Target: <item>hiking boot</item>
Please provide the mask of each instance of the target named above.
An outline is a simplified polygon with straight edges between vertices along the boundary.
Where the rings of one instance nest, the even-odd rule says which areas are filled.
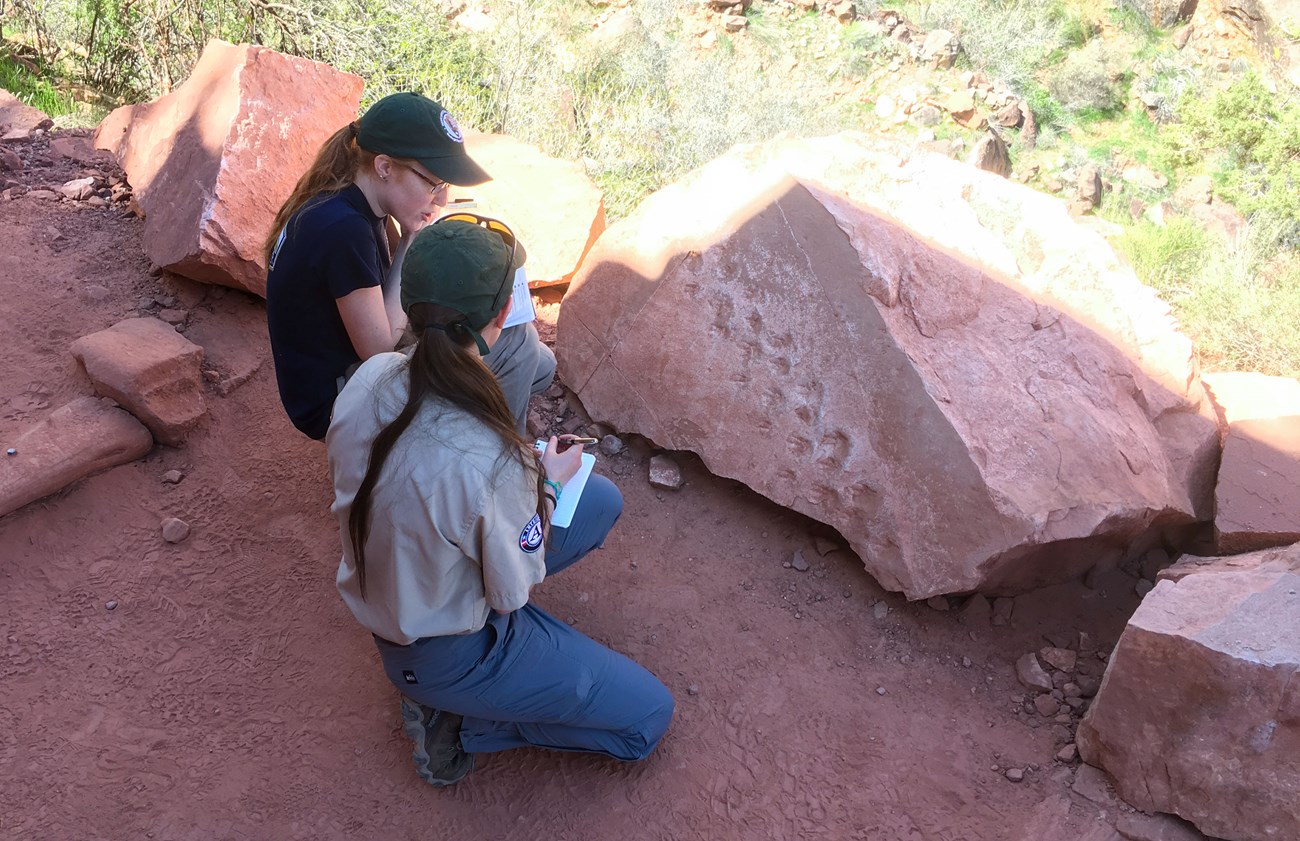
[[[440,787],[455,784],[473,769],[475,755],[465,752],[458,738],[463,716],[433,709],[402,695],[401,708],[404,731],[414,744],[412,761],[420,778],[432,785]]]

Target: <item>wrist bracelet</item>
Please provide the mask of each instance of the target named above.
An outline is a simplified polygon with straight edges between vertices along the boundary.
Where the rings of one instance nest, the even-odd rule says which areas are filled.
[[[555,500],[557,505],[561,495],[562,487],[559,483],[549,479],[545,479],[544,484],[554,490],[555,494]]]

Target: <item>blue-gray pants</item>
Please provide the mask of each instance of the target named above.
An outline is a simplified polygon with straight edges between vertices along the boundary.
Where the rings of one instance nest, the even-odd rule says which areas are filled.
[[[484,358],[485,363],[496,377],[510,410],[516,419],[518,431],[523,434],[526,427],[526,415],[529,398],[547,388],[553,380],[556,369],[555,354],[541,341],[534,323],[530,322],[505,329]]]
[[[675,704],[667,688],[644,668],[559,621],[531,604],[509,614],[492,614],[483,630],[469,635],[426,638],[404,647],[376,639],[387,676],[400,691],[424,705],[464,715],[460,740],[468,753],[490,752],[525,746],[605,754],[621,760],[645,759],[666,732]],[[568,567],[601,544],[622,511],[622,496],[610,480],[593,474],[583,491],[571,527],[552,529],[547,546],[546,564],[548,576]],[[419,684],[408,683],[405,672],[413,672]]]

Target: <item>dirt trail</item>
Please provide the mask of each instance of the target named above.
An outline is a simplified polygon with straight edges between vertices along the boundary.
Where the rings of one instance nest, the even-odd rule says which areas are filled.
[[[648,451],[641,441],[599,464],[626,494],[626,512],[605,549],[541,587],[536,600],[547,610],[643,663],[665,681],[678,699],[678,715],[657,754],[638,766],[539,750],[482,756],[476,772],[452,790],[428,789],[411,771],[394,692],[382,676],[372,643],[346,612],[332,585],[339,552],[323,446],[300,437],[281,413],[269,359],[262,303],[244,294],[148,274],[139,221],[116,210],[81,209],[23,196],[0,204],[0,287],[7,323],[0,337],[0,438],[5,439],[91,387],[67,350],[76,337],[170,303],[189,313],[183,332],[208,350],[210,415],[180,449],[156,447],[146,459],[106,472],[0,520],[0,837],[8,839],[540,839],[825,839],[1019,841],[1051,822],[1054,838],[1081,838],[1104,810],[1070,791],[1074,767],[1053,761],[1061,734],[1023,710],[1014,659],[1047,644],[1043,635],[1088,633],[1107,650],[1138,602],[1122,573],[1095,592],[1075,583],[1019,597],[1010,626],[996,627],[883,593],[847,551],[817,555],[811,541],[825,529],[683,459],[688,484],[679,492],[657,491],[646,483]],[[71,163],[30,170],[28,182],[60,183],[79,172]],[[194,529],[179,546],[163,542],[158,524],[173,515]],[[798,549],[812,562],[806,573],[782,565]],[[996,768],[1028,768],[1024,782],[1012,783]],[[162,482],[172,469],[185,473],[179,485]]]

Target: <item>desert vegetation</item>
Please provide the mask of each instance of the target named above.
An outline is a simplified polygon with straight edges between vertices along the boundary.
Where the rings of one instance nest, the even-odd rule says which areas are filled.
[[[92,126],[109,107],[158,96],[180,83],[209,38],[257,43],[331,64],[365,78],[367,102],[398,89],[417,89],[440,99],[470,127],[517,136],[558,157],[580,161],[604,192],[610,217],[625,216],[644,196],[739,142],[762,140],[785,131],[810,136],[848,129],[888,132],[960,156],[980,134],[948,119],[933,127],[879,117],[875,100],[905,84],[938,94],[964,73],[978,73],[1012,90],[1033,112],[1036,136],[1004,128],[1016,178],[1047,192],[1066,192],[1080,167],[1095,166],[1107,188],[1096,215],[1143,281],[1160,290],[1196,341],[1205,367],[1300,376],[1300,258],[1300,100],[1262,61],[1239,55],[1221,62],[1176,45],[1175,32],[1157,29],[1122,0],[942,0],[860,1],[847,21],[827,12],[828,5],[756,0],[745,7],[742,24],[723,27],[707,4],[677,0],[487,0],[478,4],[392,0],[40,0],[8,0],[0,33],[0,85],[69,126]],[[905,46],[872,23],[871,15],[888,7],[922,30],[948,29],[962,44],[955,68],[941,70],[909,63]],[[1216,203],[1230,215],[1211,218],[1183,212],[1178,192],[1196,177],[1209,177]]]

